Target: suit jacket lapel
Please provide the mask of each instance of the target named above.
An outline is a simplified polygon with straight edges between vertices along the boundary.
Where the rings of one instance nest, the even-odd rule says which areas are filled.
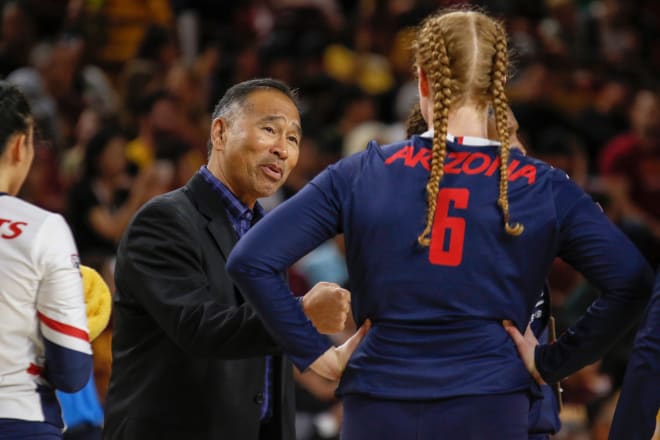
[[[219,197],[199,173],[196,173],[186,185],[185,190],[191,197],[198,210],[209,222],[207,226],[210,233],[220,250],[226,260],[233,247],[237,241],[237,237],[226,212],[224,205]]]
[[[207,228],[225,261],[218,261],[218,264],[223,264],[222,270],[224,270],[224,265],[232,249],[238,240],[236,233],[230,221],[224,205],[218,195],[198,172],[189,181],[183,190],[192,198],[194,204],[201,215],[208,219]],[[237,304],[241,304],[246,301],[234,284],[234,293]]]

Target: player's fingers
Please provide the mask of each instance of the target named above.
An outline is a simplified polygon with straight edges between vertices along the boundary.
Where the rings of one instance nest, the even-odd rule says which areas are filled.
[[[523,345],[525,341],[523,336],[520,332],[510,320],[506,320],[502,322],[505,330],[510,336],[513,340],[516,345],[519,346]]]
[[[367,319],[357,331],[340,347],[346,356],[346,360],[352,354],[363,339],[366,334],[371,326],[371,321]]]

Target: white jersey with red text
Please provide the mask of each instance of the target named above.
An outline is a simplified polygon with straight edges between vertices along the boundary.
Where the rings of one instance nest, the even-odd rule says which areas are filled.
[[[54,388],[68,387],[73,375],[89,377],[91,362],[91,350],[88,338],[87,321],[77,250],[70,230],[62,216],[44,210],[12,196],[0,192],[0,419],[11,419],[46,422],[61,426],[59,406],[54,398]]]

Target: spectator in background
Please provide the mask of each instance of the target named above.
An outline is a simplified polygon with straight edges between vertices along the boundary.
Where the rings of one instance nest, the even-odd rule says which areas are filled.
[[[19,196],[25,200],[38,206],[54,212],[63,213],[66,207],[67,195],[63,190],[57,171],[57,153],[49,142],[41,140],[35,142],[34,159],[29,173],[20,191]]]
[[[625,114],[625,108],[629,104],[631,91],[628,82],[620,76],[611,75],[604,78],[595,86],[595,95],[592,102],[576,116],[576,128],[583,137],[589,160],[589,173],[593,175],[598,173],[598,159],[606,143],[626,130],[628,126]]]
[[[552,100],[554,91],[559,88],[559,74],[546,63],[536,60],[521,68],[520,72],[511,78],[511,83],[507,91],[511,101],[511,108],[524,132],[531,147],[539,144],[542,140],[540,134],[549,127],[561,127],[565,129],[570,128],[572,124],[568,116],[557,107]]]
[[[74,144],[65,151],[61,158],[59,166],[59,172],[64,188],[68,189],[80,179],[84,168],[85,149],[93,136],[97,133],[101,126],[102,122],[102,116],[98,111],[90,107],[86,107],[81,113],[75,126],[74,135]]]
[[[160,182],[154,167],[147,167],[134,179],[128,172],[125,150],[126,141],[121,131],[113,126],[106,126],[92,137],[86,148],[83,174],[79,182],[72,187],[69,197],[68,209],[72,227],[84,263],[100,268],[108,258],[113,258],[116,250],[116,245],[133,215],[142,204],[154,195],[165,191],[170,182]]]
[[[0,38],[0,78],[5,78],[8,74],[17,69],[29,65],[29,59],[30,51],[35,42],[35,23],[26,1],[15,0],[0,3],[1,9]]]
[[[52,143],[58,154],[65,150],[73,142],[75,126],[80,114],[85,107],[89,106],[105,116],[118,112],[118,97],[104,72],[96,66],[88,63],[85,57],[86,41],[77,35],[59,35],[51,41],[39,43],[32,52],[31,65],[12,72],[7,78],[29,91],[29,97],[34,104],[40,131]]]
[[[151,62],[156,70],[160,72],[166,72],[174,65],[178,58],[178,48],[176,39],[171,29],[160,25],[151,25],[147,27],[134,57],[140,60]]]
[[[206,160],[206,143],[208,136],[208,127],[210,123],[210,115],[206,113],[205,101],[207,98],[206,89],[199,72],[194,68],[178,63],[170,68],[166,75],[165,82],[165,88],[176,100],[180,115],[179,120],[180,136],[187,141],[191,149],[197,152],[199,156],[195,168],[199,168]]]
[[[137,114],[138,122],[138,131],[137,136],[126,144],[126,157],[141,170],[153,164],[158,150],[158,137],[170,134],[174,135],[178,133],[179,120],[180,114],[174,97],[164,90],[159,90],[142,97],[138,104]]]
[[[129,0],[108,0],[101,2],[85,2],[84,7],[76,9],[80,21],[92,23],[96,26],[88,26],[88,34],[89,38],[100,43],[95,52],[95,61],[114,77],[121,69],[126,62],[135,56],[147,30],[152,24],[170,28],[173,24],[173,17],[171,5],[168,0],[152,0],[136,2]]]
[[[629,115],[631,128],[629,132],[612,140],[603,150],[600,162],[600,169],[604,179],[607,191],[613,203],[618,206],[624,219],[646,229],[653,235],[655,243],[647,256],[653,265],[660,263],[660,194],[660,102],[657,92],[643,88],[636,93]]]

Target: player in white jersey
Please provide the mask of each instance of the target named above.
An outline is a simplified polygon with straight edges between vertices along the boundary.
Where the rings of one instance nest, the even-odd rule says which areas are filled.
[[[92,362],[87,326],[87,320],[77,251],[69,227],[61,216],[41,209],[15,197],[23,183],[28,172],[34,155],[33,136],[33,121],[29,105],[23,95],[14,87],[0,80],[0,438],[43,439],[61,439],[63,426],[60,408],[55,395],[55,389],[72,392],[82,388],[90,377]]]

